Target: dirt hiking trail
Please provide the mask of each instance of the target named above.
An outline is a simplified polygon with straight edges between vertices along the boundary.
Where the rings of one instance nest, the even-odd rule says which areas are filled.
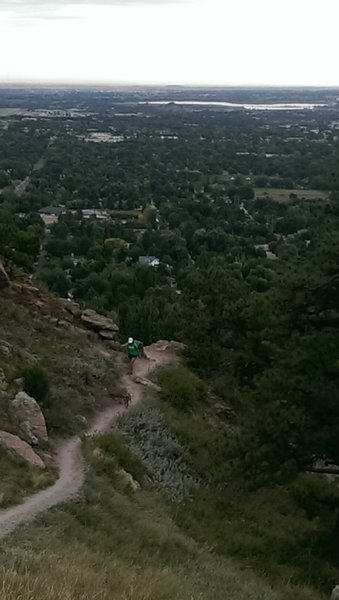
[[[81,439],[77,436],[63,441],[58,444],[56,450],[56,461],[59,471],[59,478],[53,485],[27,498],[20,504],[0,511],[0,540],[10,534],[20,525],[30,522],[40,514],[57,505],[73,498],[78,494],[84,484],[86,467],[81,450]],[[131,394],[131,406],[136,404],[142,399],[146,385],[154,385],[147,378],[156,367],[178,362],[175,350],[179,348],[179,344],[160,341],[145,348],[146,353],[150,360],[138,359],[134,366],[134,376],[123,375],[121,379],[121,386]],[[89,430],[87,434],[93,436],[103,433],[108,430],[121,414],[128,410],[121,405],[116,405],[106,409],[99,413]]]

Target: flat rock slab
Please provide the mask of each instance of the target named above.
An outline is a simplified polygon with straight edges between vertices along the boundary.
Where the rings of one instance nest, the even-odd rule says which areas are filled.
[[[98,332],[100,337],[104,339],[109,340],[111,341],[115,339],[116,333],[116,332],[109,330],[101,330]]]
[[[44,469],[45,465],[43,461],[37,453],[33,450],[29,444],[22,440],[17,436],[4,431],[0,431],[0,445],[7,451],[14,456],[18,457],[22,459],[33,466]]]
[[[99,314],[95,311],[91,309],[87,309],[81,314],[81,319],[85,326],[96,331],[105,331],[118,332],[119,330],[118,326],[109,318]]]

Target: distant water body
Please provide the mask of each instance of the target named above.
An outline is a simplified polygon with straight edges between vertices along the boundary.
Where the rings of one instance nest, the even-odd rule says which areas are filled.
[[[177,100],[173,101],[169,100],[163,100],[161,101],[147,101],[139,102],[139,104],[147,105],[169,105],[171,104],[187,106],[216,107],[235,108],[249,110],[259,110],[263,111],[268,110],[277,110],[281,111],[286,110],[310,110],[327,106],[327,104],[313,103],[280,103],[258,104],[236,103],[217,101],[184,101]]]

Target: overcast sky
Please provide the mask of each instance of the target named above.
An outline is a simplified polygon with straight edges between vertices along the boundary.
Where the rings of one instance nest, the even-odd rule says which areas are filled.
[[[23,81],[69,83],[128,83],[234,85],[313,85],[339,86],[338,45],[339,0],[72,0],[0,0],[0,82]]]

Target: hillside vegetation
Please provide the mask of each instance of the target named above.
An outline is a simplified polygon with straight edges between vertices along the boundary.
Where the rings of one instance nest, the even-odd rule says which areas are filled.
[[[118,452],[119,445],[108,437],[86,446],[86,454],[91,466],[82,498],[76,502],[55,510],[39,520],[37,524],[17,533],[14,539],[6,544],[6,553],[2,553],[1,560],[2,565],[0,595],[1,600],[44,598],[84,600],[122,598],[130,600],[164,600],[221,599],[279,600],[283,598],[313,600],[321,598],[307,589],[297,588],[283,581],[272,587],[254,574],[246,564],[242,567],[210,550],[207,545],[198,543],[177,526],[171,516],[171,511],[160,492],[156,493],[142,475],[142,467],[124,451]],[[121,466],[128,470],[143,483],[141,491],[133,492],[119,476]]]
[[[320,485],[319,489],[301,480],[289,488],[278,486],[257,490],[249,488],[245,480],[233,470],[228,441],[234,439],[235,415],[229,404],[212,394],[207,384],[182,366],[159,373],[160,397],[152,396],[142,409],[137,408],[119,422],[120,437],[111,434],[84,442],[84,454],[91,468],[80,500],[55,509],[8,540],[1,558],[1,600],[21,597],[25,600],[48,597],[78,599],[105,598],[163,599],[220,598],[229,597],[273,600],[283,598],[317,599],[335,582],[335,570],[327,567],[324,552],[319,552],[335,500],[333,489]],[[58,326],[52,319],[65,317],[63,305],[47,293],[23,288],[1,292],[2,315],[7,315],[5,338],[13,356],[3,362],[9,386],[6,391],[9,398],[16,389],[14,379],[29,367],[38,364],[48,374],[50,403],[45,406],[50,432],[66,435],[82,428],[73,415],[91,413],[113,399],[103,394],[106,386],[119,396],[118,376],[121,368],[111,353],[109,358],[94,334],[89,334],[72,324]],[[37,488],[32,471],[16,463],[4,465],[2,489],[7,488],[7,502],[17,501],[22,494]],[[69,361],[74,360],[74,353],[92,370],[93,381],[86,370],[83,382],[80,370],[69,369]],[[47,408],[56,402],[55,391],[69,394],[69,414],[60,402],[55,413]],[[16,427],[3,398],[2,404],[7,426],[15,433]],[[141,489],[134,491],[124,473],[130,473]],[[306,549],[310,538],[314,546],[311,554]],[[321,503],[323,522],[316,520]],[[93,394],[98,399],[95,405],[87,400]],[[18,342],[23,336],[26,341],[23,349]],[[48,485],[46,479],[38,485]]]

